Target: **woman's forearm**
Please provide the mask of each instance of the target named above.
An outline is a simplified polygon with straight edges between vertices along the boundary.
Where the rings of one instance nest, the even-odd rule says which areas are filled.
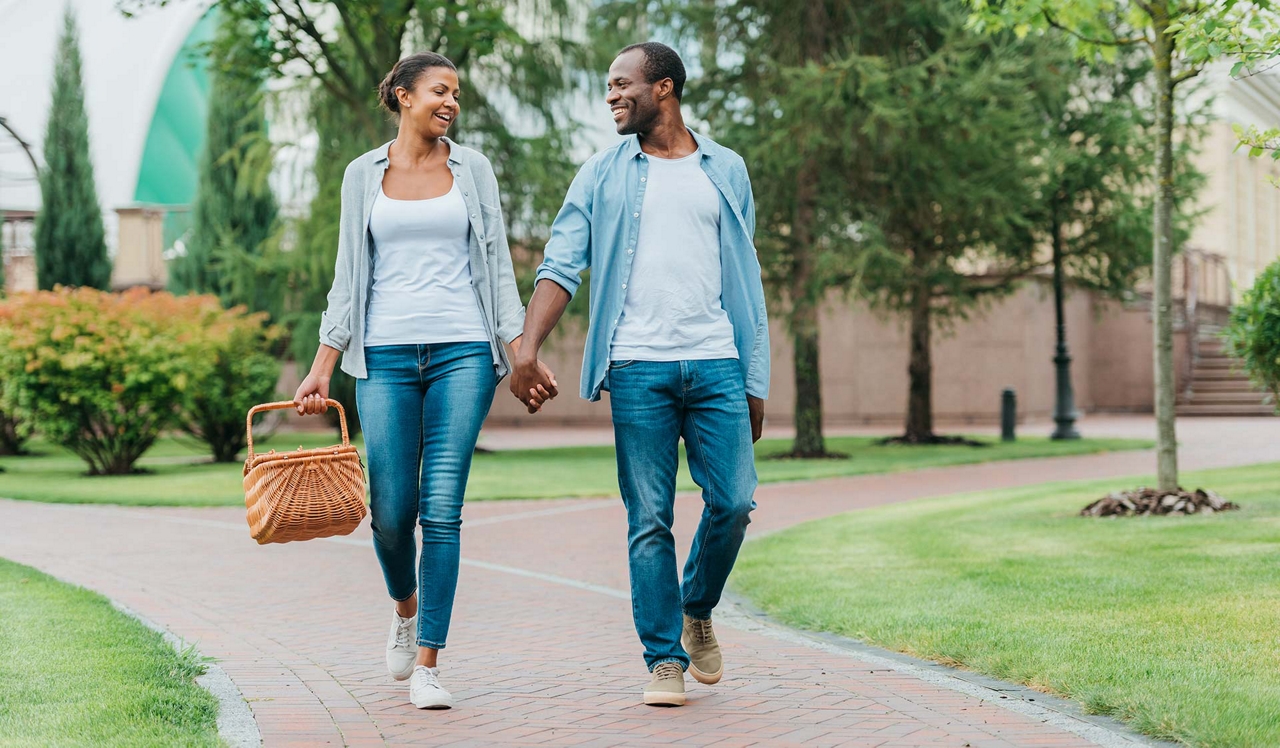
[[[327,379],[331,377],[341,352],[337,349],[322,343],[317,350],[310,372],[320,378]]]

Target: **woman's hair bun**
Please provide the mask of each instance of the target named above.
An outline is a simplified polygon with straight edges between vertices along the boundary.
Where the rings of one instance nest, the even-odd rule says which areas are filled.
[[[395,90],[402,87],[410,91],[421,75],[428,69],[442,67],[456,71],[456,66],[445,56],[432,52],[421,52],[404,57],[397,62],[379,85],[378,92],[381,106],[392,114],[398,115],[400,111],[400,104]]]
[[[399,114],[400,110],[400,105],[397,97],[395,93],[394,77],[396,73],[395,67],[384,78],[378,86],[378,90],[379,100],[382,107],[392,114]]]

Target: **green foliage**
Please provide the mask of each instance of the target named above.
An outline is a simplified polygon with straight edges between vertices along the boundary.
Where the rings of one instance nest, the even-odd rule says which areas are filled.
[[[1237,2],[1232,0],[1217,12],[1199,14],[1182,23],[1176,23],[1170,28],[1179,34],[1181,43],[1188,51],[1188,55],[1207,60],[1228,59],[1233,61],[1231,76],[1241,78],[1262,73],[1274,67],[1276,58],[1280,55],[1280,6],[1268,0]],[[1245,149],[1252,158],[1267,156],[1273,160],[1280,160],[1280,128],[1262,128],[1252,125],[1246,127],[1236,124],[1233,128],[1239,140],[1238,150]],[[1279,187],[1280,182],[1269,176],[1268,180]]]
[[[1063,74],[1068,96],[1040,97],[1048,138],[1044,139],[1045,182],[1036,192],[1044,202],[1037,230],[1042,245],[1051,246],[1057,238],[1063,257],[1064,273],[1077,284],[1116,296],[1125,295],[1151,266],[1155,128],[1151,108],[1142,87],[1150,80],[1151,63],[1132,48],[1121,48],[1110,62],[1095,60],[1073,62],[1065,57],[1053,64]],[[1189,117],[1180,122],[1180,138],[1175,145],[1175,248],[1185,243],[1199,214],[1188,209],[1207,178],[1195,166],[1192,157],[1202,137],[1202,123]]]
[[[215,48],[222,57],[214,59],[205,146],[201,156],[191,238],[186,247],[186,254],[170,262],[170,288],[176,293],[213,293],[227,306],[243,304],[256,311],[269,309],[278,290],[255,262],[274,226],[277,207],[267,179],[272,163],[272,151],[266,131],[262,70],[254,64],[253,29],[224,17]]]
[[[1280,55],[1280,6],[1271,0],[1250,0],[1246,3],[1235,0],[1223,0],[1170,26],[1170,30],[1180,35],[1180,44],[1188,56],[1199,61],[1208,61],[1225,57],[1234,59],[1231,76],[1249,75],[1271,66],[1269,62]]]
[[[53,291],[17,295],[0,304],[0,408],[30,423],[36,423],[44,436],[74,453],[87,463],[90,475],[117,475],[131,473],[135,462],[174,421],[196,382],[207,382],[215,361],[207,354],[211,329],[222,312],[214,297],[179,297],[138,288],[122,294],[60,287]]]
[[[965,314],[983,299],[1011,292],[1014,282],[1039,265],[1033,233],[1038,207],[1026,197],[1044,177],[1044,163],[1034,158],[1043,138],[1043,123],[1034,97],[1061,98],[1061,72],[1045,63],[1059,59],[1050,45],[1023,42],[1007,36],[984,38],[963,32],[960,18],[940,8],[933,26],[910,31],[903,50],[881,49],[892,62],[890,82],[876,108],[873,137],[861,143],[868,152],[854,177],[867,214],[868,234],[888,251],[871,254],[861,284],[875,305],[903,313],[925,306],[931,317],[940,321]]]
[[[1259,275],[1250,289],[1244,292],[1238,304],[1233,307],[1229,324],[1224,333],[1231,354],[1241,360],[1252,381],[1270,393],[1273,405],[1280,413],[1280,259],[1270,265]]]
[[[245,414],[255,405],[274,400],[281,368],[272,347],[282,331],[265,325],[266,314],[248,314],[240,307],[218,315],[206,315],[203,333],[204,345],[198,355],[212,362],[204,377],[193,382],[182,413],[183,428],[209,446],[215,462],[234,462],[246,443]]]
[[[82,64],[74,15],[68,5],[55,62],[52,97],[44,143],[44,167],[40,170],[41,208],[35,224],[35,253],[38,286],[42,289],[52,289],[55,285],[84,286],[105,289],[109,286],[112,266],[108,257],[100,206],[95,186],[82,79]]]

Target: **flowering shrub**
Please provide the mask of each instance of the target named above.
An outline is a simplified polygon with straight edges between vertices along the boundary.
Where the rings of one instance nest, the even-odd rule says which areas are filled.
[[[1280,413],[1280,260],[1276,260],[1257,277],[1253,286],[1243,294],[1241,300],[1233,307],[1229,325],[1224,332],[1229,352],[1243,361],[1244,367],[1253,382],[1270,393],[1273,407]]]
[[[91,475],[126,474],[166,428],[176,425],[183,408],[193,401],[196,386],[209,384],[220,362],[216,351],[231,350],[240,330],[252,323],[261,329],[261,320],[223,311],[216,298],[209,296],[179,296],[136,289],[117,295],[87,288],[57,290],[15,295],[0,303],[0,408],[29,423],[51,440],[85,459]]]
[[[242,306],[206,317],[205,342],[202,354],[213,363],[206,377],[195,382],[185,403],[182,418],[184,430],[208,444],[215,462],[234,462],[246,443],[245,414],[255,405],[277,399],[275,387],[280,373],[280,365],[270,350],[281,334],[278,328],[265,326],[266,314],[247,314]]]

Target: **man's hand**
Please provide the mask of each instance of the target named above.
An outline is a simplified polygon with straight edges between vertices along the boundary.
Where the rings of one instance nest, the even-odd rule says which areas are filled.
[[[764,416],[764,399],[747,396],[751,426],[752,438],[753,443],[757,442],[762,436],[762,432]]]
[[[510,392],[525,405],[531,414],[539,411],[544,403],[558,394],[557,384],[553,374],[538,358],[539,348],[562,315],[571,298],[570,293],[552,280],[544,279],[538,282],[527,309],[523,334],[511,343],[513,353]]]
[[[535,357],[517,355],[512,365],[510,389],[513,395],[527,406],[529,414],[537,413],[546,401],[558,396],[558,389],[554,375],[547,366]]]

